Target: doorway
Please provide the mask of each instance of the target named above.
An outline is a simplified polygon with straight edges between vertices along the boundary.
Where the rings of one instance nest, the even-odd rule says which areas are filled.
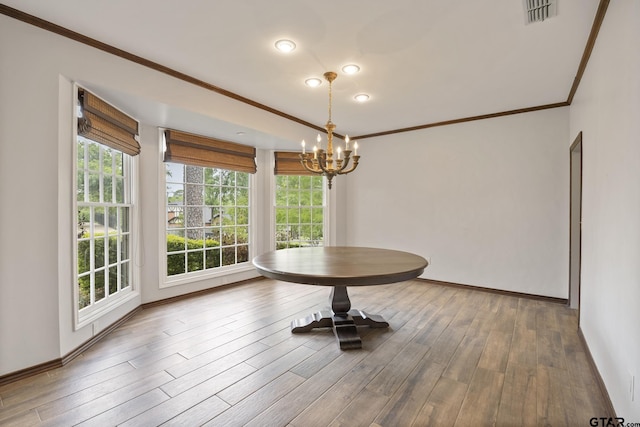
[[[582,212],[582,156],[583,152],[582,145],[582,132],[580,132],[570,147],[570,251],[569,286],[569,307],[579,311],[580,301],[581,256],[581,234]]]

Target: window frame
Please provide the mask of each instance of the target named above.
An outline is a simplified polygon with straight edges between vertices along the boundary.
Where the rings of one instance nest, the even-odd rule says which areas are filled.
[[[322,225],[322,238],[319,242],[319,246],[325,246],[325,216],[327,212],[326,205],[327,196],[326,179],[316,175],[275,175],[275,181],[273,203],[272,209],[274,210],[274,215],[277,221],[278,215],[277,213],[279,209],[285,209],[288,211],[297,210],[300,215],[302,209],[311,209],[311,218],[313,218],[313,210],[318,208],[322,209],[322,217],[323,221],[316,223],[312,221],[308,223],[302,223],[300,217],[296,223],[288,220],[286,223],[288,227],[308,226],[313,228],[317,225]],[[300,195],[308,192],[310,204],[306,206],[299,204],[295,206],[287,204],[285,205],[277,205],[277,198],[278,187],[277,182],[279,178],[289,181],[290,178],[296,178],[300,184],[303,178],[317,179],[320,178],[319,185],[322,192],[322,199],[320,205],[314,205],[312,192],[314,189],[313,184],[311,187],[303,189],[300,188],[294,189],[287,188],[287,194],[296,192]],[[278,248],[278,244],[286,244],[286,248],[293,248],[298,247],[289,245],[293,243],[310,243],[314,240],[291,240],[283,241],[277,239],[278,233],[278,226],[283,224],[276,223],[275,226],[276,231],[274,235],[276,247],[275,245],[276,250],[285,248]],[[317,193],[319,187],[315,187]]]
[[[236,273],[250,272],[255,270],[251,261],[252,257],[256,254],[257,242],[257,232],[256,228],[257,220],[257,173],[248,173],[249,213],[248,235],[249,240],[248,245],[250,258],[247,262],[184,273],[172,276],[167,276],[166,213],[167,215],[166,192],[167,184],[165,163],[163,158],[165,149],[165,129],[160,128],[158,135],[159,142],[158,165],[158,210],[159,218],[158,222],[159,250],[159,288],[164,289],[210,279],[220,278]]]
[[[335,208],[336,189],[328,190],[326,176],[322,178],[323,191],[323,201],[324,205],[323,224],[323,246],[333,246],[335,240],[334,231],[332,227],[332,219],[335,215]],[[270,193],[269,200],[269,250],[276,250],[277,245],[276,236],[276,189],[277,189],[275,169],[275,149],[269,152],[270,163],[269,184]]]
[[[72,168],[73,172],[71,176],[72,198],[72,215],[73,221],[72,232],[74,233],[72,247],[72,284],[74,332],[93,323],[99,318],[135,298],[139,295],[139,270],[134,266],[138,258],[136,250],[139,239],[138,204],[138,189],[139,183],[138,170],[139,156],[131,156],[116,149],[110,148],[123,154],[123,170],[123,176],[128,175],[128,187],[124,190],[129,196],[129,201],[120,205],[128,206],[130,211],[129,226],[129,240],[128,244],[129,256],[128,262],[129,268],[129,286],[94,303],[81,309],[79,305],[80,299],[79,293],[78,252],[78,242],[77,231],[79,203],[77,199],[78,185],[78,140],[79,136],[77,128],[78,107],[74,100],[73,104],[72,149]],[[80,87],[74,83],[74,90],[73,99],[77,100]],[[102,202],[83,202],[91,206],[108,205]],[[103,176],[100,172],[100,185],[103,185]],[[101,142],[86,138],[91,141],[104,146]],[[118,205],[112,201],[109,205]]]

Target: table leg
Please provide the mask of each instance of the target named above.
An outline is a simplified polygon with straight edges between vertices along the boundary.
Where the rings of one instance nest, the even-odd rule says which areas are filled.
[[[363,325],[376,328],[385,328],[390,325],[379,315],[371,315],[363,311],[355,309],[351,309],[351,303],[348,295],[346,286],[335,285],[332,289],[330,297],[331,311],[326,310],[317,312],[300,319],[292,321],[291,328],[293,333],[307,332],[315,328],[332,327],[336,337],[342,350],[362,348],[361,340],[357,330],[357,325]]]

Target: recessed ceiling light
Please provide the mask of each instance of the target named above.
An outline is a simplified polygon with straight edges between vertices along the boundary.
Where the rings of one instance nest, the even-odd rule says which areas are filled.
[[[310,78],[306,80],[305,79],[305,84],[310,87],[316,87],[320,85],[321,85],[322,81],[318,78]]]
[[[244,131],[238,131],[235,133],[239,136],[241,136],[245,135],[245,132]]]
[[[360,71],[360,67],[358,65],[352,64],[347,64],[349,65],[345,65],[342,69],[343,72],[347,74],[354,74]]]
[[[367,94],[362,93],[354,96],[354,99],[359,102],[365,102],[369,100],[370,96]]]
[[[296,44],[292,41],[290,40],[282,39],[275,42],[275,48],[284,53],[288,53],[296,49]]]

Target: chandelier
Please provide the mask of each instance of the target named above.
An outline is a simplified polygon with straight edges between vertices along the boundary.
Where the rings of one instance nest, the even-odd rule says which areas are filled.
[[[329,95],[328,118],[325,128],[327,131],[327,146],[326,151],[321,147],[322,140],[319,134],[317,138],[317,144],[313,148],[313,153],[307,153],[305,150],[305,140],[302,141],[302,152],[300,155],[300,160],[302,165],[306,170],[315,174],[326,176],[328,183],[328,188],[332,189],[332,179],[337,175],[344,175],[352,172],[357,168],[360,156],[357,153],[358,145],[355,141],[353,145],[353,157],[351,156],[352,152],[349,148],[349,137],[345,135],[345,148],[337,147],[336,152],[337,157],[334,161],[333,132],[336,126],[331,122],[332,114],[332,83],[338,75],[334,72],[327,72],[323,75],[329,83]],[[348,168],[352,159],[353,161],[350,168]]]

